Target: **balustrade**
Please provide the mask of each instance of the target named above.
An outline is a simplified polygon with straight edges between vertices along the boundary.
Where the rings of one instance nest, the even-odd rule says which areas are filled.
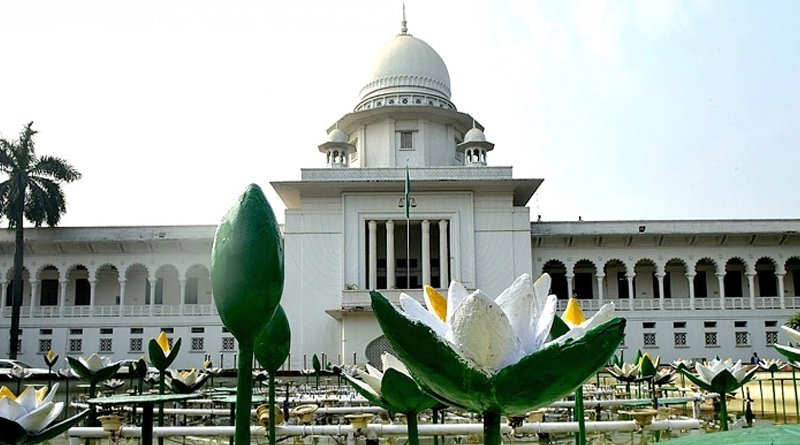
[[[33,308],[33,318],[56,318],[60,317],[60,310],[58,306],[38,306]]]
[[[707,310],[720,309],[720,305],[719,298],[699,298],[695,299],[695,305],[696,309],[701,310]]]
[[[119,317],[119,306],[115,305],[94,305],[92,310],[93,316],[98,317]]]
[[[651,298],[643,298],[641,299],[634,299],[633,304],[634,310],[660,310],[660,299]]]
[[[725,308],[728,309],[741,310],[746,309],[750,309],[750,302],[749,297],[725,297]]]
[[[691,310],[691,300],[688,298],[664,298],[664,308],[667,310]]]

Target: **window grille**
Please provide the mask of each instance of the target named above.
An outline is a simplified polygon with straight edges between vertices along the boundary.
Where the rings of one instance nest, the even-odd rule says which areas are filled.
[[[778,343],[778,331],[766,331],[766,345],[770,346]]]
[[[404,131],[400,133],[400,149],[413,149],[413,133]]]
[[[678,332],[674,333],[674,346],[687,346],[687,334],[684,332]]]
[[[143,348],[143,339],[141,338],[131,338],[129,344],[130,352],[142,352]]]
[[[112,351],[113,339],[109,338],[101,338],[99,348],[100,352],[110,352]]]
[[[70,339],[69,342],[69,352],[74,353],[78,353],[82,352],[82,339]]]
[[[705,335],[705,345],[708,346],[717,346],[717,332],[706,332]]]
[[[234,337],[223,337],[222,340],[222,350],[227,351],[232,351],[236,348],[235,347]]]
[[[741,331],[737,331],[736,333],[735,331],[735,342],[736,346],[744,346],[749,345],[748,336],[748,332]]]
[[[654,333],[644,333],[643,336],[643,342],[645,347],[653,347],[657,346],[656,343],[656,334]]]
[[[204,338],[200,337],[195,337],[191,338],[191,350],[194,351],[203,351],[204,349]]]
[[[39,345],[38,352],[41,354],[47,354],[51,349],[52,351],[52,339],[40,339],[39,341]]]

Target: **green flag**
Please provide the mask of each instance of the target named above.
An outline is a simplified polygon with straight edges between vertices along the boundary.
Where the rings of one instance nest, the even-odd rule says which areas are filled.
[[[410,198],[409,196],[411,191],[411,187],[408,167],[406,164],[405,179],[405,197],[404,201],[405,213],[406,220],[410,218]]]

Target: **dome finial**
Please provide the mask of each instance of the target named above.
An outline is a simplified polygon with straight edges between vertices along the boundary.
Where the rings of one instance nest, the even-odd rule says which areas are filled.
[[[400,34],[403,35],[407,35],[408,33],[407,24],[405,14],[405,5],[403,2],[402,13],[401,30]]]

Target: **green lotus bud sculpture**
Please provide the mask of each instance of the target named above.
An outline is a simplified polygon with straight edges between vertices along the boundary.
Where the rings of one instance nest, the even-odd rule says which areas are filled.
[[[156,368],[162,373],[166,371],[168,367],[172,364],[177,357],[181,347],[181,343],[182,339],[179,336],[172,346],[171,346],[168,338],[165,332],[161,331],[159,335],[156,339],[151,338],[148,344],[148,350],[150,361],[153,365]]]
[[[709,363],[702,364],[698,363],[695,367],[697,375],[690,372],[686,369],[680,367],[680,371],[691,381],[699,387],[704,390],[718,393],[720,398],[720,412],[719,417],[722,431],[728,429],[727,403],[726,394],[736,390],[755,377],[758,366],[748,370],[747,366],[743,366],[740,360],[732,365],[731,359],[721,360],[716,358]]]
[[[211,278],[214,300],[222,322],[236,338],[239,346],[237,384],[237,398],[235,424],[235,441],[237,445],[247,445],[250,441],[250,414],[254,345],[256,338],[272,318],[281,298],[284,280],[283,261],[283,252],[279,227],[272,209],[259,186],[251,183],[224,217],[217,228],[212,249],[211,266]]]
[[[256,339],[254,352],[257,360],[268,373],[269,385],[268,406],[275,406],[275,375],[287,358],[290,352],[291,342],[291,332],[288,318],[283,309],[279,304],[272,318]],[[275,445],[275,416],[270,416],[268,425],[269,445]]]
[[[485,445],[500,444],[500,415],[519,415],[568,395],[605,364],[623,339],[625,319],[614,317],[613,303],[603,306],[597,314],[554,339],[549,339],[556,308],[556,295],[547,296],[551,280],[546,273],[534,285],[529,275],[523,274],[494,301],[479,290],[471,294],[458,282],[451,283],[446,299],[428,286],[425,293],[427,309],[408,295],[401,295],[402,312],[397,309],[379,292],[371,292],[373,309],[385,336],[416,380],[444,403],[483,414]]]

